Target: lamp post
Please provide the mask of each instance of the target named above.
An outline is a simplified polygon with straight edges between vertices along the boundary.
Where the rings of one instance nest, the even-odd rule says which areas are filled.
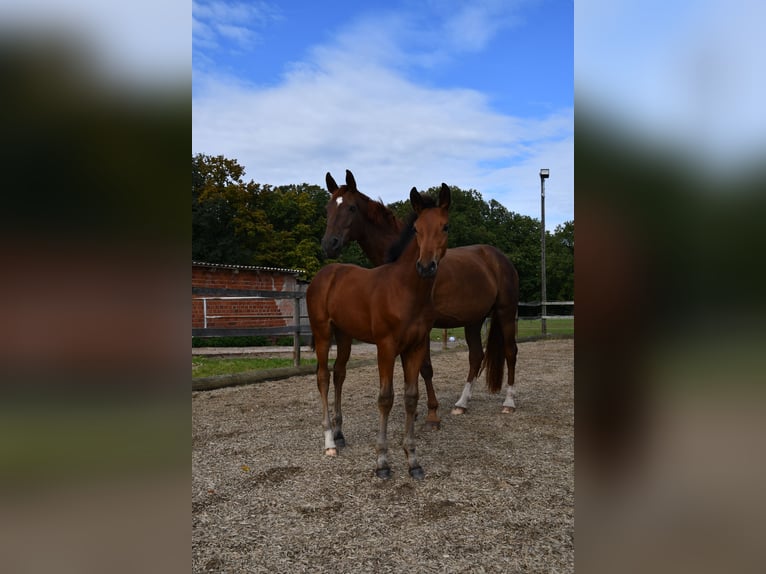
[[[540,169],[541,193],[541,329],[543,337],[547,335],[547,329],[546,318],[547,312],[546,303],[547,299],[546,290],[546,272],[545,241],[546,237],[545,222],[545,181],[549,176],[549,169]]]

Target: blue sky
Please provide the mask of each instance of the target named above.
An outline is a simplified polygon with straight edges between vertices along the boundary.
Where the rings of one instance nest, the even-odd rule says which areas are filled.
[[[486,200],[497,199],[509,210],[540,218],[540,167],[552,170],[546,185],[546,227],[551,230],[573,216],[573,107],[574,81],[573,2],[557,0],[516,0],[347,2],[201,0],[193,2],[193,152],[234,158],[246,169],[246,179],[275,185],[304,182],[323,186],[327,170],[342,182],[346,168],[353,171],[361,191],[387,202],[405,199],[413,185],[423,189],[445,183],[481,192]]]

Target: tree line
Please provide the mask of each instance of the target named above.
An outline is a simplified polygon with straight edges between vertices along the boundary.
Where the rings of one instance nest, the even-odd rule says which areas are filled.
[[[320,245],[326,222],[325,207],[330,198],[329,192],[321,187],[304,183],[281,186],[274,186],[244,180],[245,172],[235,159],[198,154],[192,157],[192,260],[218,263],[304,269],[308,280],[324,265],[332,261],[338,261],[370,267],[370,263],[356,243],[346,248],[338,260],[330,260],[323,256]],[[485,201],[477,190],[465,190],[452,186],[449,247],[482,243],[496,246],[508,256],[520,274],[520,301],[540,301],[541,224],[539,220],[510,211],[495,200]],[[552,233],[546,231],[547,300],[574,300],[574,221],[567,221]],[[404,199],[387,205],[398,217],[405,218],[410,211],[409,202]],[[426,191],[436,197],[439,188],[435,186]]]

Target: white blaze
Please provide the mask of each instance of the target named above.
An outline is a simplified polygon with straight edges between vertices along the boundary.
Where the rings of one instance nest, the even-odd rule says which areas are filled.
[[[338,197],[337,199],[336,197],[336,203],[339,207],[343,202],[343,198],[342,197]]]

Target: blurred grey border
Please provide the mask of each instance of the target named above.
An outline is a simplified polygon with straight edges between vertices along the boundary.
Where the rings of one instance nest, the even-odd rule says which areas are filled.
[[[761,2],[604,3],[588,1],[575,3],[575,137],[577,248],[576,273],[576,465],[577,569],[586,572],[747,572],[762,568],[761,546],[766,534],[766,460],[763,455],[764,416],[766,284],[762,263],[765,244],[763,223],[766,212],[766,69],[761,58],[766,49],[761,29],[766,10]]]
[[[190,322],[188,299],[190,225],[188,197],[191,112],[191,6],[181,1],[114,3],[11,0],[0,5],[0,87],[2,194],[0,245],[4,267],[0,290],[0,393],[0,549],[7,572],[189,572],[189,526],[190,416],[188,378],[188,337]]]

